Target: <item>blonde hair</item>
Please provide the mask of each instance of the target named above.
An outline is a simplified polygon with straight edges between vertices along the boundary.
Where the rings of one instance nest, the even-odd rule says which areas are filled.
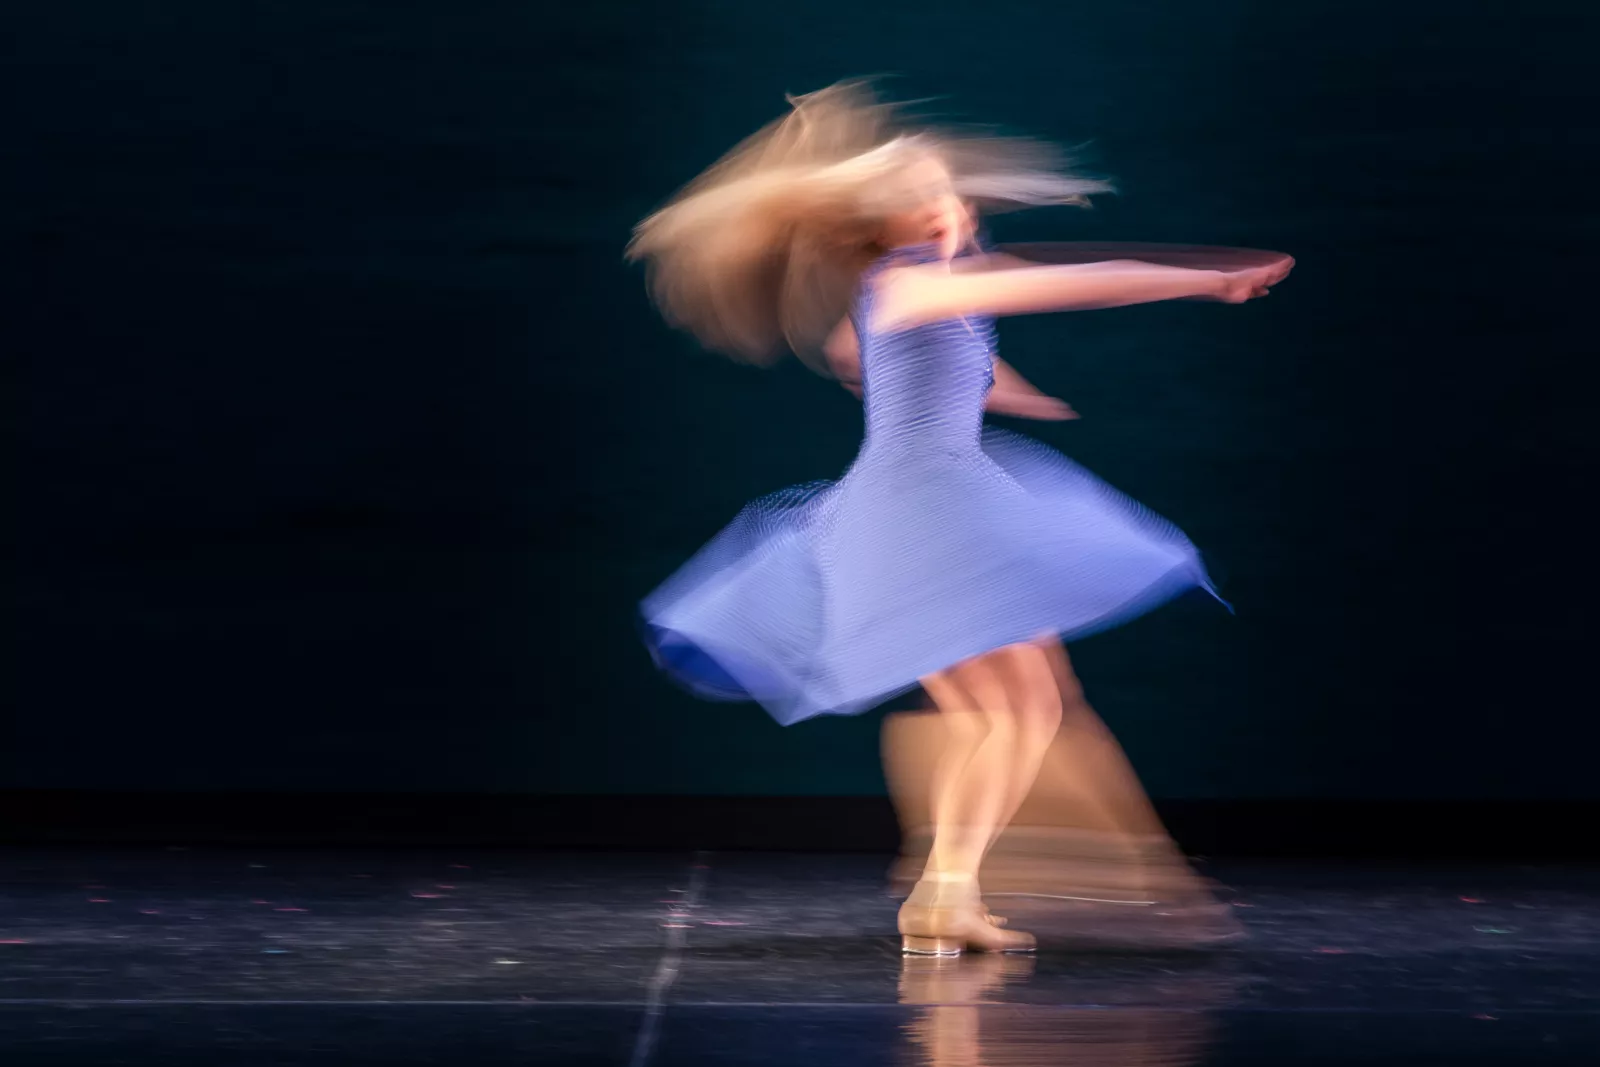
[[[789,100],[791,111],[744,141],[637,227],[627,251],[629,260],[645,262],[650,293],[668,322],[693,334],[705,346],[747,363],[770,364],[788,347],[817,371],[825,368],[817,353],[824,338],[845,315],[865,268],[885,250],[879,243],[884,223],[893,213],[917,207],[919,192],[907,179],[917,164],[936,158],[950,173],[956,194],[985,211],[1049,204],[1084,204],[1088,194],[1110,190],[1106,183],[1069,174],[1064,159],[1050,146],[1026,140],[917,128],[901,120],[898,108],[878,101],[867,82],[853,80]]]

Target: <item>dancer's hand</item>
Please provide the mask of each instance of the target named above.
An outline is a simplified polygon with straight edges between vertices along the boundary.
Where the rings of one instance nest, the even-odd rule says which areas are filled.
[[[1227,304],[1240,304],[1268,295],[1271,288],[1285,279],[1294,266],[1294,259],[1285,256],[1282,261],[1275,263],[1234,272],[1219,272],[1218,285],[1213,299]]]
[[[1064,421],[1078,419],[1079,415],[1069,404],[1057,398],[1039,394],[1012,393],[998,390],[990,393],[986,406],[989,413],[1039,421]]]

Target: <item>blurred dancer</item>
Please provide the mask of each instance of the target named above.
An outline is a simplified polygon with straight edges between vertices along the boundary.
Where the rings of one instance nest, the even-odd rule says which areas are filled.
[[[1065,173],[1048,152],[1033,143],[911,129],[858,85],[842,85],[791,101],[792,111],[741,145],[637,228],[629,255],[648,264],[651,290],[666,319],[729,356],[765,364],[788,349],[814,361],[846,315],[859,345],[867,433],[857,460],[839,481],[799,487],[756,501],[641,606],[647,639],[661,667],[702,696],[760,701],[779,722],[861,712],[920,684],[965,742],[943,773],[929,862],[899,914],[905,952],[1030,951],[1035,939],[987,921],[977,883],[978,868],[1019,793],[1025,795],[1059,727],[1063,705],[1048,650],[1058,641],[1125,621],[1190,588],[1211,588],[1196,551],[1180,531],[1036,441],[981,427],[984,402],[994,383],[994,317],[1185,299],[1241,303],[1264,294],[1288,273],[1289,260],[1234,273],[1126,262],[1042,266],[965,252],[975,231],[972,209],[1080,202],[1104,185]]]

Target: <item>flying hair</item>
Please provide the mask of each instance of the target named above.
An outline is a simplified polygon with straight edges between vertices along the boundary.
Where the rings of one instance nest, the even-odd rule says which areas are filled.
[[[949,171],[956,193],[982,214],[1042,205],[1086,204],[1089,195],[1111,190],[1107,183],[1073,174],[1065,156],[1051,145],[1031,140],[933,128],[910,121],[899,106],[879,100],[868,81],[855,80],[789,99],[789,112],[746,139],[637,226],[627,250],[628,259],[645,264],[649,291],[667,322],[692,334],[704,346],[742,362],[769,365],[791,350],[816,371],[827,373],[819,350],[827,334],[845,315],[865,269],[887,250],[880,243],[886,219],[917,206],[923,193],[912,179],[918,165],[935,158]]]

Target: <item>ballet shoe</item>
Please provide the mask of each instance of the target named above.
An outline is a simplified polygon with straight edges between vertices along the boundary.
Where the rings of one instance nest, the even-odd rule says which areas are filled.
[[[1031,934],[1003,929],[990,919],[978,896],[976,882],[972,879],[936,878],[920,880],[900,910],[898,923],[903,953],[908,955],[955,956],[969,950],[1002,953],[1033,952],[1037,942]]]

